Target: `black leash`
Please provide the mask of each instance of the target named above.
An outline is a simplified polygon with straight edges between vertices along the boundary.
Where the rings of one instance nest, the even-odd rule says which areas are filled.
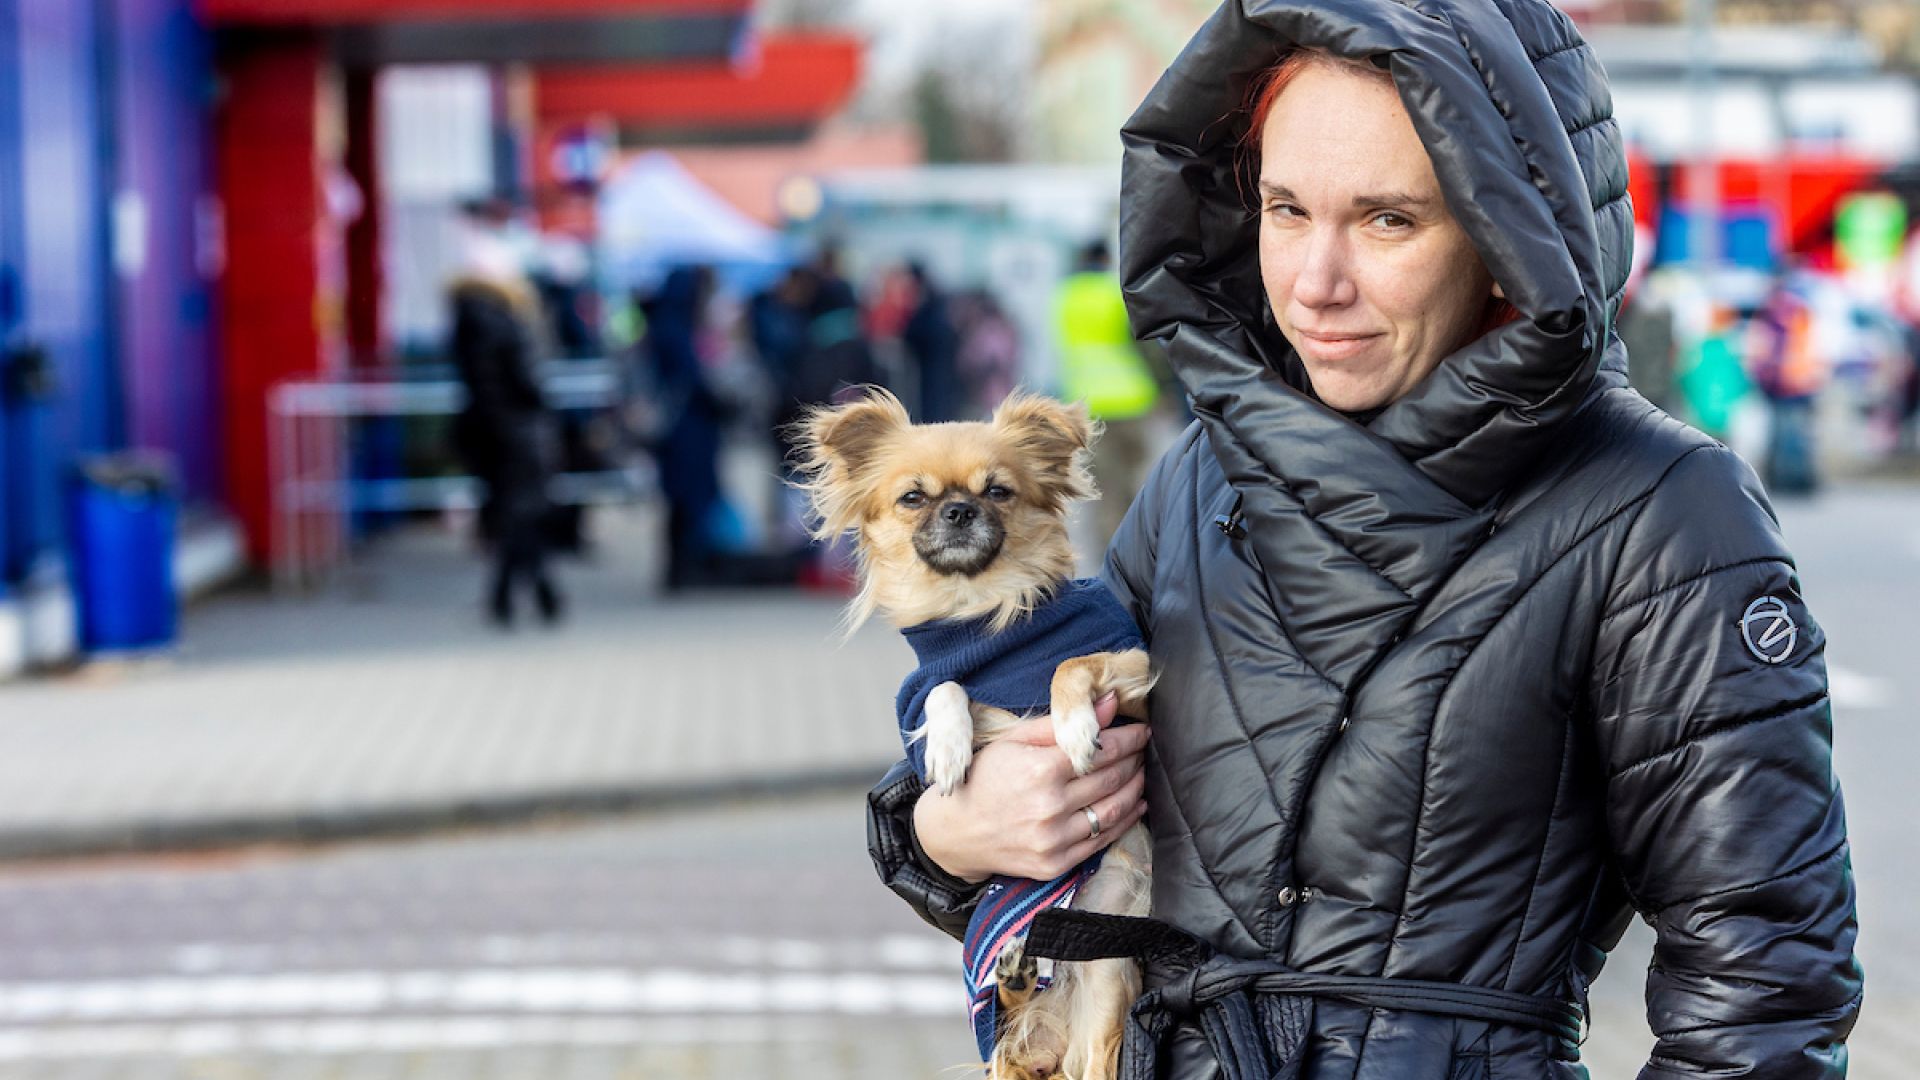
[[[1193,1022],[1206,1038],[1226,1080],[1291,1080],[1298,1077],[1316,1002],[1320,999],[1529,1028],[1554,1037],[1556,1057],[1576,1061],[1582,1026],[1581,1008],[1573,1002],[1446,982],[1299,972],[1273,961],[1237,959],[1215,953],[1206,943],[1158,920],[1055,909],[1037,916],[1025,945],[1027,955],[1069,961],[1127,957],[1141,961],[1154,988],[1142,995],[1129,1015],[1121,1055],[1121,1080],[1153,1080],[1165,1038],[1180,1021]]]

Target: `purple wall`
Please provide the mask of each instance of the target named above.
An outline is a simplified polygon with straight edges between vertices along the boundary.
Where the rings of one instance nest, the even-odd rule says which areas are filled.
[[[116,205],[121,223],[144,226],[144,241],[136,259],[123,259],[116,269],[121,330],[118,339],[126,395],[127,441],[131,447],[166,450],[177,461],[188,500],[211,500],[218,488],[218,422],[212,280],[218,273],[219,242],[213,188],[209,122],[213,84],[210,38],[192,16],[188,0],[107,0],[113,12],[111,92],[115,100]]]

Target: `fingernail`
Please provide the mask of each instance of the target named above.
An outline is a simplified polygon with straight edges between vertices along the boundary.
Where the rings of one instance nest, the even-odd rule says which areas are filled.
[[[1117,699],[1117,692],[1113,691],[1109,691],[1100,697],[1097,704],[1104,704]]]

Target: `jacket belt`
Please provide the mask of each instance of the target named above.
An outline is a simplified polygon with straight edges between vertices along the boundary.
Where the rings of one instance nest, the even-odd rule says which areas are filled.
[[[1068,961],[1129,957],[1141,960],[1154,987],[1138,998],[1127,1020],[1120,1060],[1121,1080],[1154,1080],[1166,1036],[1181,1022],[1193,1023],[1204,1036],[1226,1080],[1297,1080],[1317,1001],[1322,1000],[1523,1027],[1553,1036],[1555,1057],[1577,1061],[1583,1013],[1575,1002],[1447,982],[1301,972],[1269,960],[1244,960],[1218,954],[1202,941],[1157,920],[1054,909],[1037,917],[1025,947],[1028,955]]]

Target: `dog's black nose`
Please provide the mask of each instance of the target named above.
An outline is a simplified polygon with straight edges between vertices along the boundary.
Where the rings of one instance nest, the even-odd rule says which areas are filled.
[[[955,500],[943,506],[941,512],[942,520],[955,527],[967,527],[978,517],[978,507],[970,501]]]

